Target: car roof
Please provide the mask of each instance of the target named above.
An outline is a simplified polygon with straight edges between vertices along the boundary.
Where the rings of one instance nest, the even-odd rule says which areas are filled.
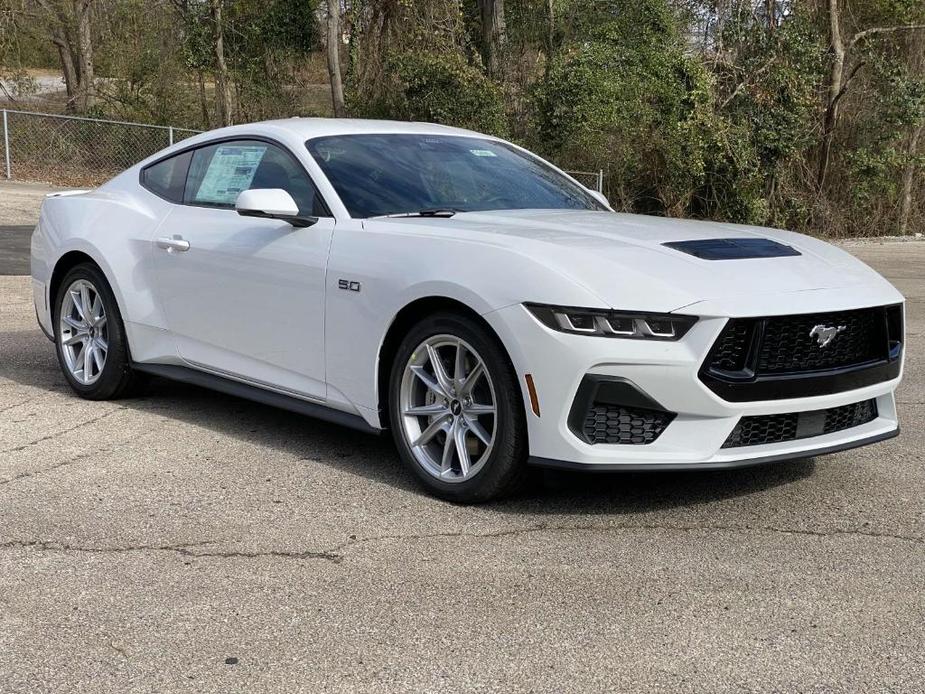
[[[486,137],[480,133],[455,127],[431,123],[382,120],[341,118],[293,117],[231,126],[207,132],[211,137],[237,134],[243,131],[258,133],[262,131],[267,133],[284,131],[288,134],[304,140],[322,136],[370,133],[393,134],[444,134]]]

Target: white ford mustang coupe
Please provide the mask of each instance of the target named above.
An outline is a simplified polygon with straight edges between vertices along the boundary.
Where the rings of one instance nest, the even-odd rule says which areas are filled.
[[[904,299],[892,285],[848,253],[819,240],[786,231],[614,213],[600,194],[590,191],[552,165],[508,142],[469,131],[417,123],[295,118],[219,129],[185,140],[127,170],[95,190],[53,194],[45,200],[32,241],[32,276],[38,322],[56,347],[63,373],[77,394],[94,400],[126,396],[142,373],[186,381],[371,432],[391,429],[400,455],[430,491],[447,499],[471,503],[501,495],[522,478],[527,464],[591,470],[722,468],[811,456],[881,441],[899,432],[893,393],[902,374]]]

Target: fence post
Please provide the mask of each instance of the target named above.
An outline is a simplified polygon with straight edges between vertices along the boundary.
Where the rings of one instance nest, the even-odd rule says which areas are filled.
[[[169,127],[168,129],[169,133],[169,146],[172,146],[174,143],[174,131],[173,127]]]
[[[601,193],[603,192],[603,169],[599,169],[597,177],[597,191]]]
[[[5,171],[7,180],[11,178],[10,150],[9,143],[8,120],[8,114],[6,109],[3,109],[3,134],[5,158]]]

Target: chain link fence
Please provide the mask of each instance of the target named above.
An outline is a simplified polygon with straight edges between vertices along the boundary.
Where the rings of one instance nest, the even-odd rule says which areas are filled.
[[[9,179],[37,181],[66,186],[93,186],[101,183],[141,160],[174,143],[199,132],[189,129],[12,110],[2,110],[2,130],[4,153],[5,177]]]
[[[2,109],[2,131],[4,152],[5,178],[50,183],[55,185],[84,187],[98,185],[143,159],[174,143],[202,131],[182,128]],[[603,172],[568,171],[571,176],[590,189],[599,191],[603,190]]]

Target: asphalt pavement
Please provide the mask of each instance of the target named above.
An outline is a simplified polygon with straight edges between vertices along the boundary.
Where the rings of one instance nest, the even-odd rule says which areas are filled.
[[[28,275],[30,271],[29,255],[30,249],[30,240],[34,225],[0,225],[0,276],[7,275]]]
[[[854,246],[851,250],[886,274],[908,297],[907,365],[899,397],[903,435],[873,447],[807,460],[737,471],[623,475],[538,474],[518,497],[479,507],[459,507],[425,496],[402,467],[389,441],[189,386],[154,381],[141,398],[93,403],[73,397],[58,369],[52,346],[36,328],[27,276],[0,276],[0,692],[240,691],[757,692],[925,691],[925,438],[925,242]],[[23,268],[13,251],[2,269]],[[13,233],[1,248],[22,246]]]

